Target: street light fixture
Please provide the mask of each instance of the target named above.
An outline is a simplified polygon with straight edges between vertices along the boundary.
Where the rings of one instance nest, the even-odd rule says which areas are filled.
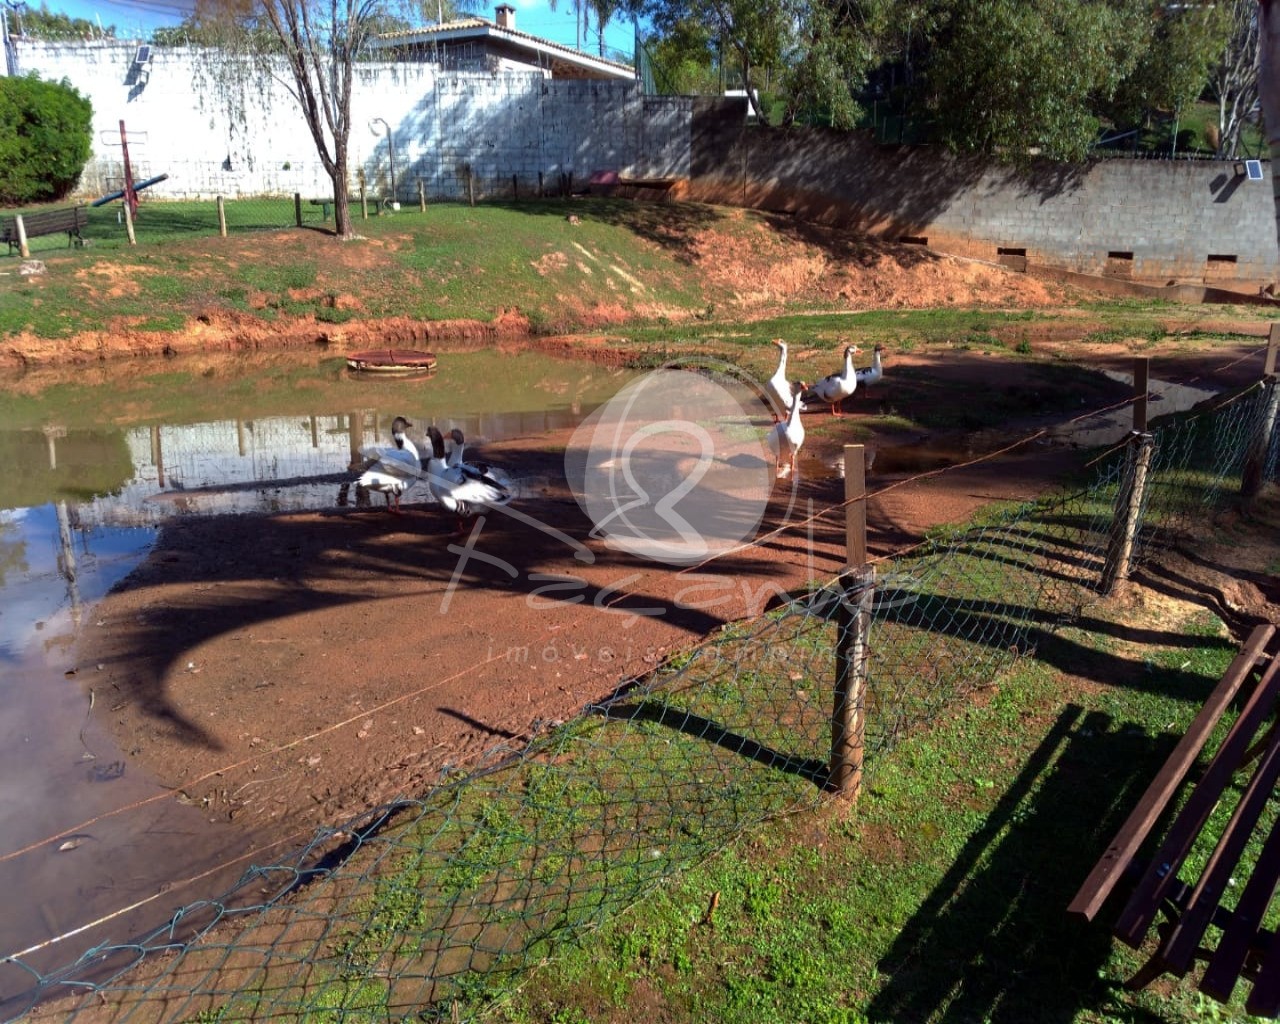
[[[370,126],[380,122],[384,127],[388,145],[388,149],[390,173],[390,186],[392,209],[398,209],[398,204],[396,200],[396,182],[393,133],[390,125],[384,118],[376,117],[370,119]]]

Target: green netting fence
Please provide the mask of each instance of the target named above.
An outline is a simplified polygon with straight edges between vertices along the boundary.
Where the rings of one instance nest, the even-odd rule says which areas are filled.
[[[1117,536],[1117,511],[1132,501],[1135,442],[1098,455],[1087,481],[1030,503],[990,508],[966,525],[941,530],[910,552],[876,562],[874,580],[851,573],[812,588],[756,619],[727,625],[701,643],[521,746],[500,745],[468,772],[446,774],[427,791],[317,833],[295,857],[250,869],[231,891],[185,906],[150,934],[101,944],[57,970],[13,961],[3,965],[4,1019],[234,1021],[266,1019],[467,1020],[484,1013],[519,977],[638,901],[660,884],[775,816],[817,807],[828,796],[838,629],[851,607],[867,611],[863,761],[869,774],[897,743],[1037,651],[1099,597],[1100,581]],[[1150,432],[1149,463],[1127,572],[1238,495],[1242,485],[1268,486],[1277,479],[1276,384],[1257,385],[1206,410],[1170,418]],[[835,505],[818,516],[843,523],[845,508]]]

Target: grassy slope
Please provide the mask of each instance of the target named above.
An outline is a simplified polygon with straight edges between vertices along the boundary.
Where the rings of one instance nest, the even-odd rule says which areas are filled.
[[[1161,983],[1137,995],[1120,987],[1141,961],[1109,937],[1105,918],[1092,926],[1067,919],[1066,906],[1103,845],[1197,708],[1176,694],[1172,679],[1191,662],[1206,693],[1234,655],[1213,617],[1189,611],[1169,634],[1169,644],[1125,651],[1110,637],[1112,623],[1062,637],[1082,647],[1081,672],[1105,671],[1103,686],[1056,671],[1043,661],[1029,662],[997,681],[987,698],[962,707],[873,767],[865,797],[854,812],[836,805],[776,822],[709,861],[534,976],[490,1018],[502,1022],[576,1024],[634,1021],[638,1005],[649,1019],[677,1024],[710,1020],[748,1024],[810,1022],[1076,1022],[1248,1020],[1242,1011],[1207,1001],[1190,984]]]

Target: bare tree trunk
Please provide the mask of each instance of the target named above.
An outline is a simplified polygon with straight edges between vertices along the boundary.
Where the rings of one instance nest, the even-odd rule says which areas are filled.
[[[348,177],[348,158],[345,144],[340,144],[335,147],[334,169],[332,173],[334,192],[335,216],[335,233],[339,239],[349,239],[355,236],[351,221],[349,197],[347,185]]]
[[[1277,240],[1280,245],[1280,178],[1276,173],[1275,157],[1280,153],[1280,4],[1273,0],[1259,0],[1259,96],[1263,112],[1267,137],[1273,159],[1272,170],[1272,184],[1276,210]]]

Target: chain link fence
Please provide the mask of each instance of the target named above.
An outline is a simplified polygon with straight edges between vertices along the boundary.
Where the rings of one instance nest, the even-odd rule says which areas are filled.
[[[1208,411],[1176,416],[1150,433],[1145,487],[1133,487],[1134,444],[1121,445],[1095,460],[1088,484],[1021,505],[990,508],[968,524],[941,531],[914,550],[874,563],[874,576],[846,573],[753,620],[731,624],[567,722],[546,727],[525,746],[499,745],[467,774],[446,773],[429,791],[320,832],[290,860],[249,870],[230,892],[186,906],[151,934],[99,946],[58,970],[11,962],[5,965],[3,1019],[233,1021],[265,1019],[471,1020],[503,996],[515,978],[638,901],[659,884],[775,816],[817,807],[831,790],[833,693],[851,605],[866,612],[865,699],[857,696],[860,737],[857,769],[871,771],[910,732],[926,725],[1023,659],[1047,654],[1057,631],[1097,600],[1121,522],[1136,501],[1141,512],[1120,578],[1172,537],[1202,528],[1207,515],[1234,498],[1260,464],[1260,487],[1277,480],[1276,384],[1258,385]],[[827,522],[844,522],[841,504],[817,513]]]

